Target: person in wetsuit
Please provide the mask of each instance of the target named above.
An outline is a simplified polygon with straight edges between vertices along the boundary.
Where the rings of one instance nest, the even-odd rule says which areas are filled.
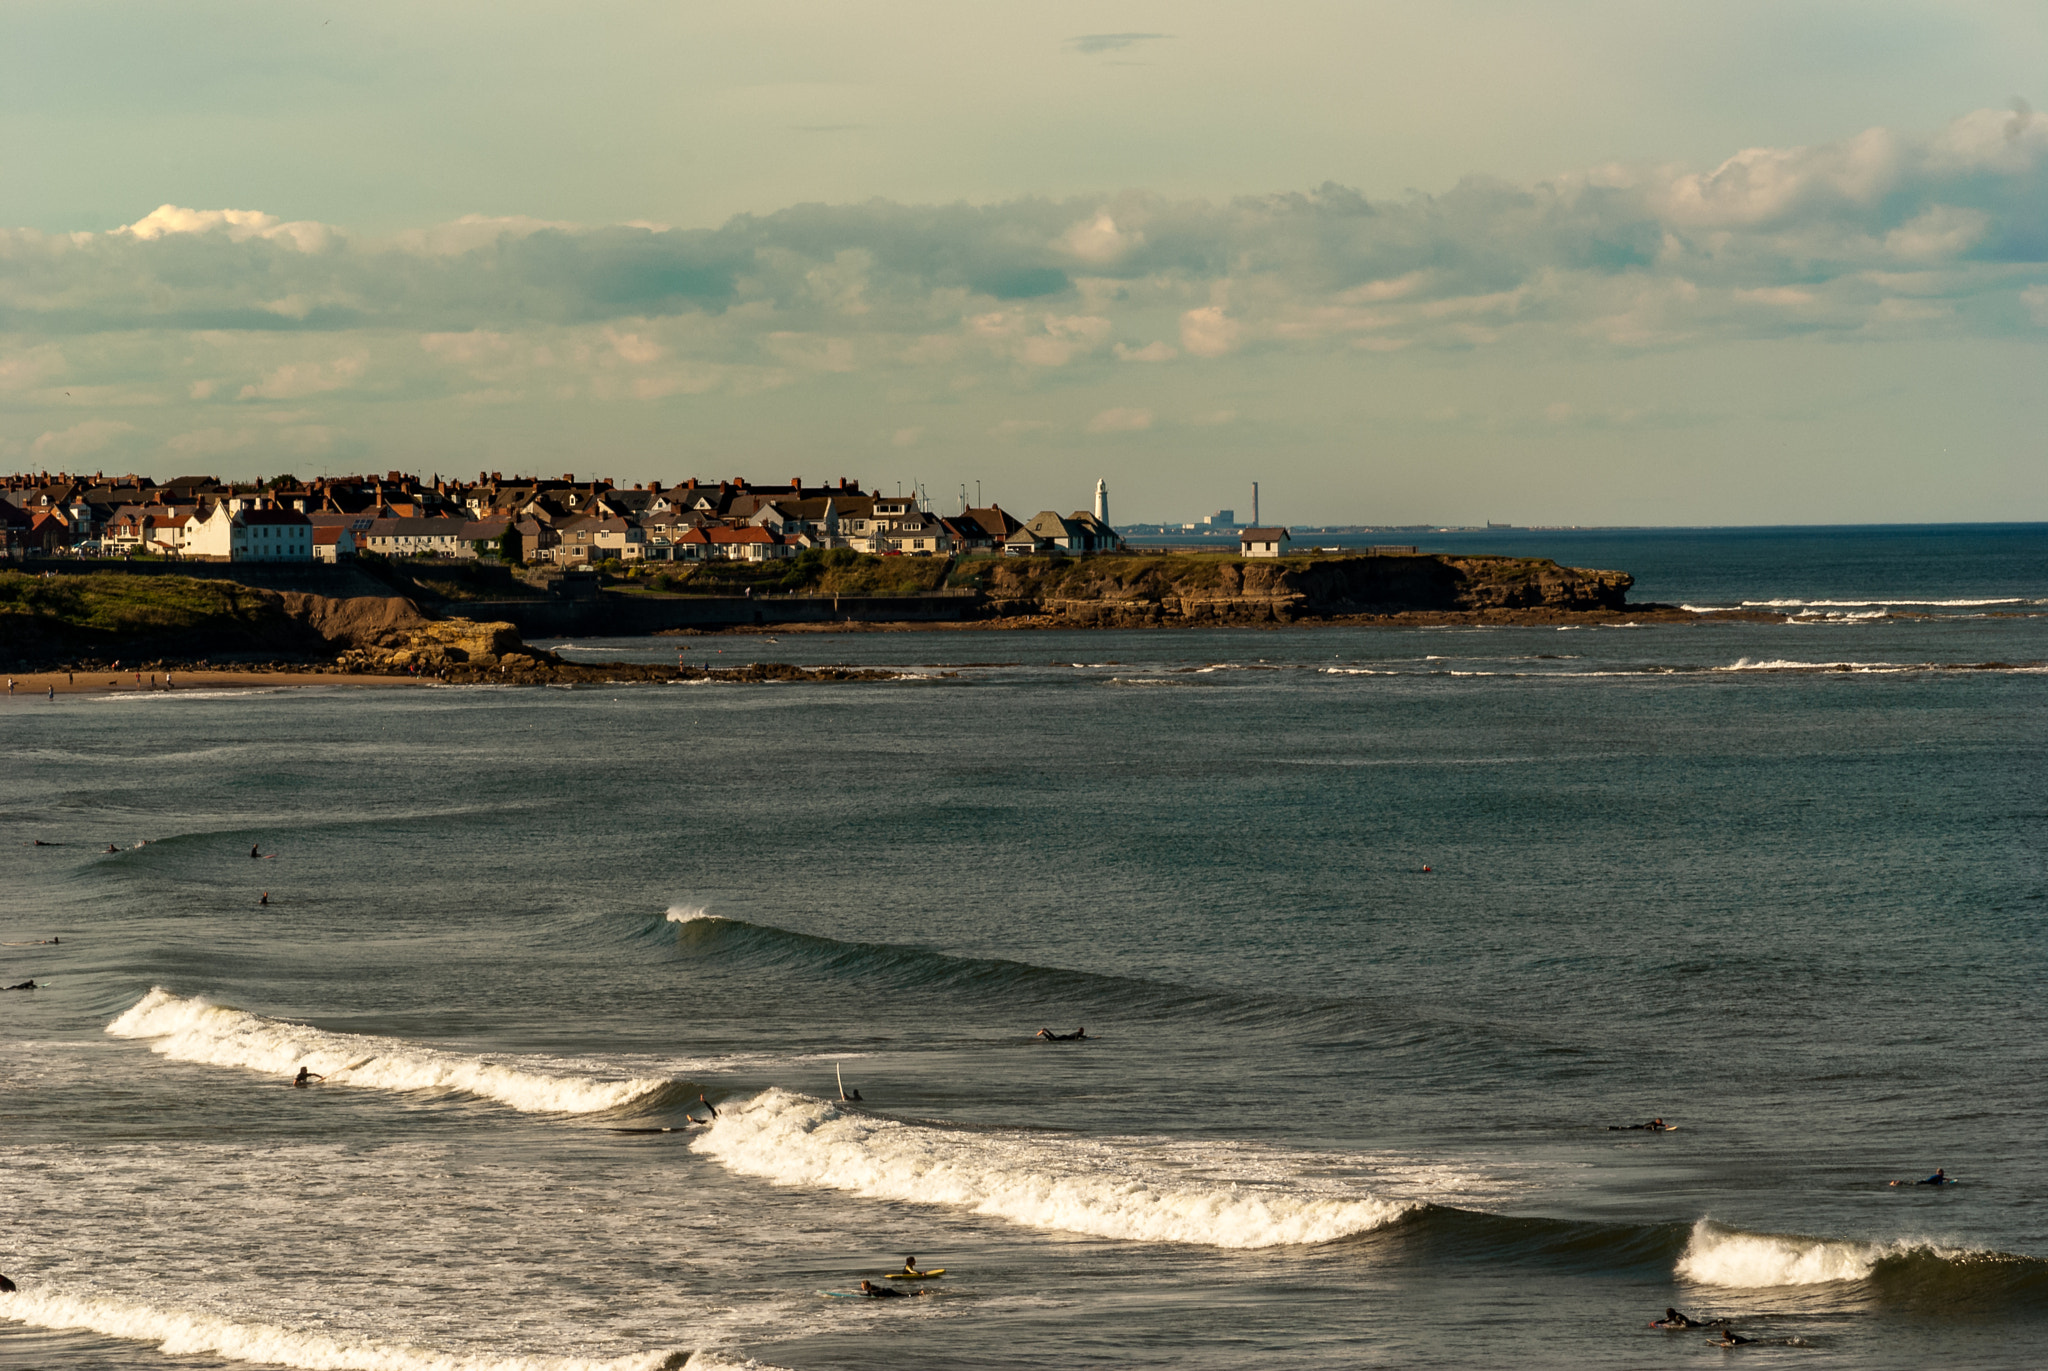
[[[868,1280],[862,1280],[859,1293],[870,1298],[901,1298],[927,1293],[921,1288],[908,1292],[885,1286],[879,1286]]]
[[[1085,1028],[1077,1027],[1076,1031],[1070,1034],[1055,1034],[1048,1028],[1042,1028],[1033,1036],[1050,1041],[1071,1041],[1086,1040]]]
[[[310,1072],[308,1068],[302,1065],[299,1069],[292,1083],[295,1088],[308,1088],[310,1081],[324,1080],[324,1076]]]

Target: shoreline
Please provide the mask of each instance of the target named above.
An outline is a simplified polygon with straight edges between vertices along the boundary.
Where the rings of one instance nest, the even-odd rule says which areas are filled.
[[[674,667],[635,662],[535,662],[511,672],[452,664],[433,674],[349,670],[328,663],[188,664],[154,658],[143,671],[40,667],[11,672],[7,704],[47,701],[52,685],[59,696],[172,696],[188,692],[295,687],[426,688],[443,685],[497,684],[523,686],[714,682],[750,684],[773,682],[874,682],[901,679],[902,673],[884,668],[806,667],[764,662],[726,668]],[[1537,609],[1411,612],[1247,623],[1172,623],[1125,630],[1168,632],[1202,629],[1269,632],[1291,629],[1352,628],[1416,629],[1460,627],[1674,626],[1716,621],[1787,622],[1791,616],[1772,611],[1691,611],[1668,605],[1647,605],[1636,611],[1568,611]],[[1116,631],[1115,627],[1075,623],[1057,614],[960,621],[882,621],[733,626],[719,629],[678,629],[643,636],[649,639],[817,637],[855,634]]]

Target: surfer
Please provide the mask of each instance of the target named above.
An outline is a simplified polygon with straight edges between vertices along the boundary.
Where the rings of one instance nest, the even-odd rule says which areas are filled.
[[[32,991],[40,988],[32,978],[21,983],[4,987],[8,991]]]
[[[1700,1320],[1694,1319],[1674,1308],[1667,1307],[1663,1317],[1652,1321],[1649,1326],[1653,1328],[1672,1330],[1702,1329],[1709,1328],[1725,1328],[1730,1321],[1726,1319]]]
[[[0,1293],[11,1293],[16,1292],[18,1288],[12,1280],[3,1274],[0,1274]]]
[[[921,1287],[908,1292],[891,1287],[875,1285],[872,1281],[864,1279],[860,1284],[859,1294],[871,1298],[904,1298],[929,1293]]]
[[[1055,1034],[1048,1028],[1042,1028],[1033,1036],[1049,1041],[1077,1041],[1086,1039],[1085,1028],[1078,1027],[1072,1034]]]
[[[903,1274],[908,1275],[916,1275],[923,1274],[918,1271],[915,1256],[907,1256],[904,1260]]]
[[[259,902],[259,906],[268,906],[270,902],[267,891],[264,891],[261,895]]]
[[[302,1065],[299,1069],[292,1083],[295,1088],[307,1088],[310,1082],[326,1079],[323,1075],[311,1073],[307,1067]]]
[[[256,859],[260,858],[260,843],[258,844],[252,844],[250,855],[251,859]]]
[[[713,1119],[719,1118],[719,1114],[715,1107],[708,1100],[700,1090],[700,1096],[697,1104],[702,1105],[709,1113]]]
[[[1897,1186],[1910,1184],[1917,1186],[1928,1185],[1937,1186],[1955,1183],[1945,1176],[1945,1168],[1938,1168],[1936,1172],[1925,1178],[1915,1182],[1893,1181],[1890,1185]]]
[[[1754,1343],[1755,1339],[1744,1337],[1730,1330],[1725,1332],[1720,1339],[1708,1339],[1709,1345],[1724,1347],[1731,1347]]]
[[[1670,1127],[1659,1116],[1646,1123],[1630,1125],[1609,1125],[1609,1131],[1670,1131]]]

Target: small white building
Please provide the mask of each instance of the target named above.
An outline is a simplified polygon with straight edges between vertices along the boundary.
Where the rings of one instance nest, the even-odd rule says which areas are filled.
[[[354,559],[357,551],[353,532],[348,528],[334,525],[318,526],[313,529],[313,548],[315,560],[323,563],[336,564],[342,561]]]
[[[312,525],[305,515],[294,510],[252,506],[248,501],[222,501],[214,505],[205,518],[190,521],[184,549],[186,556],[235,562],[309,562],[313,560]]]
[[[1284,555],[1291,541],[1289,529],[1277,527],[1249,527],[1240,531],[1240,550],[1242,556],[1252,558],[1277,558]]]

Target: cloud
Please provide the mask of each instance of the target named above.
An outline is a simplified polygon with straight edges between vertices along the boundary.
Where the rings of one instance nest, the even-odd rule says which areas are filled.
[[[1090,265],[1105,266],[1118,262],[1146,241],[1142,232],[1127,232],[1119,228],[1113,216],[1105,210],[1090,219],[1074,225],[1057,240],[1057,246],[1068,255]]]
[[[104,450],[117,439],[136,430],[135,425],[115,420],[94,419],[84,421],[62,430],[44,432],[32,442],[31,451],[35,457],[52,460],[70,460]]]
[[[293,399],[350,387],[363,375],[367,358],[359,355],[338,358],[328,362],[287,363],[270,371],[258,382],[245,385],[239,393],[239,399]]]
[[[1086,431],[1092,434],[1101,434],[1143,431],[1151,428],[1155,419],[1150,409],[1117,407],[1105,410],[1095,415],[1086,425]]]
[[[1240,326],[1228,316],[1220,305],[1187,310],[1180,318],[1180,337],[1182,348],[1191,355],[1208,358],[1220,357],[1236,349],[1241,332]]]
[[[1112,51],[1120,51],[1143,43],[1172,39],[1174,35],[1162,33],[1127,32],[1079,35],[1068,39],[1064,45],[1067,50],[1083,54],[1093,54]]]
[[[195,210],[164,203],[142,219],[111,232],[147,241],[172,235],[221,234],[236,243],[252,238],[288,242],[299,252],[315,252],[327,247],[333,238],[327,225],[309,221],[281,222],[275,216],[258,211],[234,210]]]
[[[1161,362],[1173,360],[1179,356],[1178,350],[1163,341],[1155,341],[1141,347],[1133,348],[1121,343],[1115,346],[1114,351],[1119,360],[1142,362]]]

